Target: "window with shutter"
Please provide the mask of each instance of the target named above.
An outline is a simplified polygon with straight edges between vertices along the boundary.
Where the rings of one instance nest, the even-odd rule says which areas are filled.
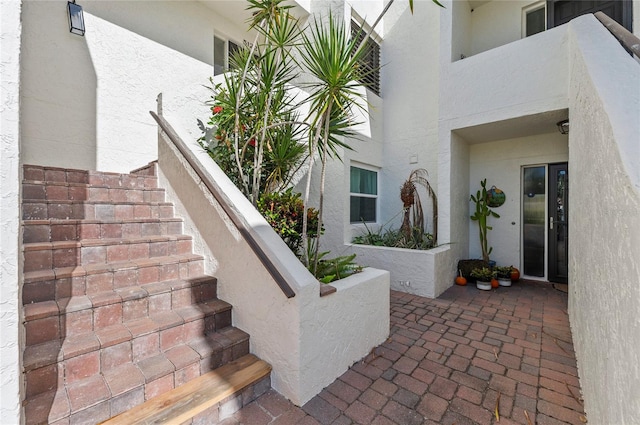
[[[361,69],[359,81],[370,90],[377,95],[380,95],[380,46],[374,39],[370,37],[365,47],[365,51],[362,59],[360,62]],[[367,32],[355,20],[351,20],[351,36],[357,39],[359,44],[363,41]]]

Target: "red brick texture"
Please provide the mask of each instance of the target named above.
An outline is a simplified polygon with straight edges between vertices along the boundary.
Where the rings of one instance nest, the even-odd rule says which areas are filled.
[[[24,356],[25,424],[97,423],[105,420],[248,353],[250,336],[231,325],[231,305],[217,299],[216,278],[204,275],[202,257],[193,254],[191,236],[182,235],[182,220],[173,216],[173,206],[165,201],[165,190],[157,188],[157,178],[146,168],[138,175],[80,171],[26,165],[24,169],[23,196],[24,288],[23,292],[25,343]],[[234,401],[220,404],[194,418],[194,423],[213,423],[226,414],[252,402],[271,387],[267,378],[235,396]]]
[[[520,424],[581,424],[585,421],[567,313],[567,295],[555,290],[550,284],[522,281],[510,287],[484,292],[472,287],[452,287],[439,298],[434,300],[396,292],[391,293],[391,337],[300,409],[272,391],[225,420],[224,425],[257,423],[280,424],[319,423],[324,424]],[[500,421],[494,416],[497,403]]]

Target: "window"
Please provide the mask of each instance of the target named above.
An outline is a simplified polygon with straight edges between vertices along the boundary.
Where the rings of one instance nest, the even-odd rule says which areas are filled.
[[[351,166],[350,169],[350,223],[373,222],[377,222],[377,192],[378,180],[377,172],[367,169]]]
[[[224,73],[229,67],[229,56],[241,48],[239,45],[229,40],[227,40],[214,36],[214,75],[218,75]]]
[[[359,80],[362,84],[377,95],[380,95],[380,47],[379,43],[374,40],[372,35],[367,43],[363,57],[360,63],[362,68],[361,78]],[[351,20],[351,36],[356,37],[359,44],[365,38],[367,31],[355,21]]]
[[[546,30],[546,10],[544,2],[538,2],[524,9],[523,10],[523,37],[528,37]]]

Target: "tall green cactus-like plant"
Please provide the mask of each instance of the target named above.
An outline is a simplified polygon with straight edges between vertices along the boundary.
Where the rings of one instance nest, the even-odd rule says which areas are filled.
[[[486,188],[486,179],[481,181],[482,189],[477,191],[476,195],[471,195],[470,200],[474,202],[476,207],[474,214],[470,216],[471,220],[478,222],[479,228],[479,235],[482,252],[483,260],[489,262],[489,257],[493,248],[488,246],[487,234],[488,230],[492,230],[492,227],[487,225],[487,218],[491,216],[499,219],[500,215],[491,210],[488,205],[488,196]]]

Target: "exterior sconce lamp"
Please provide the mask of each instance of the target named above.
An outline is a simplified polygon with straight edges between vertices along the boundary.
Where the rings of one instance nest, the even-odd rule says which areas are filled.
[[[563,134],[568,134],[569,132],[569,120],[567,119],[560,121],[556,124],[560,133]]]
[[[77,35],[84,36],[85,30],[85,26],[83,16],[83,11],[81,6],[75,3],[76,0],[71,0],[73,1],[68,1],[68,12],[69,24],[70,32]]]

